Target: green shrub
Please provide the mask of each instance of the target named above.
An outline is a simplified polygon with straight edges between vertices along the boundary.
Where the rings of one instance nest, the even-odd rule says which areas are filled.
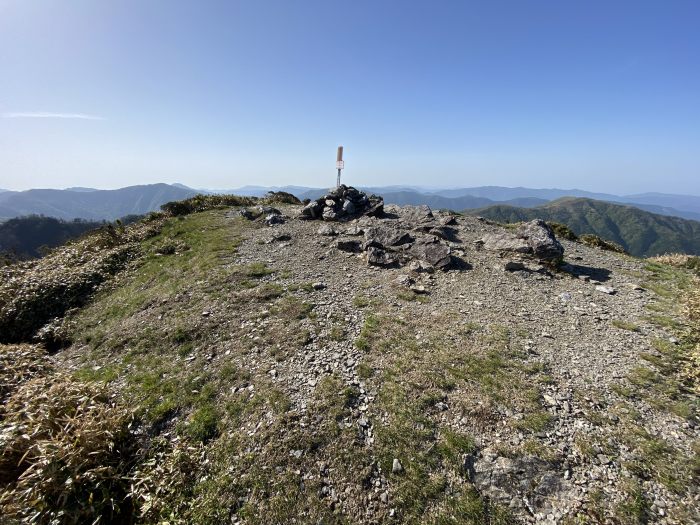
[[[583,244],[590,246],[599,248],[603,250],[616,252],[619,253],[627,253],[625,249],[618,244],[611,241],[605,240],[593,234],[584,234],[579,237],[579,241]]]
[[[579,239],[574,232],[566,225],[560,223],[554,222],[548,222],[548,224],[552,229],[557,237],[566,239],[572,241]]]
[[[266,204],[285,204],[298,205],[302,204],[300,200],[297,197],[290,193],[282,191],[271,191],[266,194],[264,199],[263,199]]]
[[[245,197],[233,195],[202,195],[200,194],[185,200],[179,201],[173,201],[162,205],[160,209],[172,216],[180,216],[203,211],[215,208],[229,206],[249,206],[254,204],[259,200],[254,197]]]

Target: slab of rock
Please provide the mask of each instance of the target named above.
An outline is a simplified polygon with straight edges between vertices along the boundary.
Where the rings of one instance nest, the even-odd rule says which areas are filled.
[[[438,269],[445,269],[451,263],[450,247],[444,243],[437,241],[432,241],[429,239],[421,239],[414,243],[409,250],[410,255],[421,261],[425,262]]]
[[[598,291],[609,295],[612,295],[616,293],[616,290],[612,287],[601,285],[599,285],[594,288]]]
[[[355,239],[348,239],[342,238],[337,240],[335,245],[337,249],[342,251],[354,253],[358,253],[362,251],[362,246],[361,242]]]
[[[514,234],[505,231],[501,232],[486,234],[481,240],[485,249],[496,251],[530,254],[542,261],[550,263],[558,263],[563,257],[564,249],[555,236],[551,228],[541,218],[520,225]]]
[[[456,233],[455,229],[448,226],[440,225],[442,226],[433,227],[428,230],[428,233],[435,236],[448,241],[457,241]]]
[[[334,236],[338,235],[338,232],[333,226],[329,225],[322,225],[317,231],[318,236],[319,235],[328,236]]]
[[[385,267],[394,266],[398,263],[399,259],[395,254],[387,252],[383,249],[371,246],[367,248],[366,254],[367,256],[367,261],[369,265]]]
[[[416,273],[433,273],[435,270],[434,266],[426,262],[418,260],[411,260],[407,267],[410,271]]]
[[[366,229],[364,233],[366,245],[368,246],[383,247],[391,247],[398,246],[412,242],[414,240],[407,231],[397,228],[390,227],[375,226]]]
[[[493,251],[499,251],[521,253],[532,253],[532,249],[526,241],[507,232],[499,232],[484,235],[481,240],[485,249]]]
[[[312,219],[316,219],[321,217],[323,210],[323,206],[317,201],[312,201],[302,208],[301,214],[303,218],[304,217]]]
[[[530,512],[547,510],[555,498],[565,498],[570,489],[570,485],[562,479],[562,476],[544,461],[533,456],[527,456],[516,458],[501,457],[494,454],[485,453],[482,458],[475,461],[467,467],[473,482],[480,492],[497,502],[507,506],[515,504],[519,507],[525,506]]]
[[[430,207],[426,205],[420,205],[418,206],[404,206],[400,208],[400,214],[402,220],[410,222],[418,223],[434,219],[434,216]]]

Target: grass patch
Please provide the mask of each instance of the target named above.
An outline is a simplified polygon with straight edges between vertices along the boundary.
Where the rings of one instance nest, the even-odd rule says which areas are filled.
[[[614,327],[621,329],[635,332],[639,332],[640,330],[639,326],[634,323],[616,319],[611,322]]]
[[[352,303],[354,307],[359,308],[365,308],[370,305],[370,300],[368,297],[361,295],[356,295],[353,299]]]

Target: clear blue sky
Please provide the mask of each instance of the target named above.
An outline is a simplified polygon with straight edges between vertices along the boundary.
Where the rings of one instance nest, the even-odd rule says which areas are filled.
[[[696,1],[432,1],[246,1],[74,0],[68,1],[0,0],[0,188],[88,186],[110,188],[139,183],[178,181],[196,187],[229,188],[247,184],[293,184],[323,186],[334,184],[335,146],[346,147],[345,181],[359,185],[406,184],[443,187],[485,185],[579,188],[620,193],[651,191],[700,194],[700,3]]]

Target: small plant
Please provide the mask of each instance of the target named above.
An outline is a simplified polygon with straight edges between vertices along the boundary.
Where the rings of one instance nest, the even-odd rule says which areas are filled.
[[[219,431],[219,422],[220,416],[215,406],[210,403],[205,403],[193,412],[185,425],[184,430],[187,436],[195,441],[202,442],[206,442],[217,436]]]
[[[290,193],[282,191],[268,191],[263,200],[264,204],[283,204],[298,205],[303,204],[297,197]]]
[[[364,308],[370,305],[370,300],[366,296],[358,295],[354,297],[352,302],[354,307],[360,308]]]
[[[522,419],[515,422],[515,427],[521,430],[529,431],[535,433],[541,432],[547,428],[553,419],[551,415],[542,411],[525,414]]]

